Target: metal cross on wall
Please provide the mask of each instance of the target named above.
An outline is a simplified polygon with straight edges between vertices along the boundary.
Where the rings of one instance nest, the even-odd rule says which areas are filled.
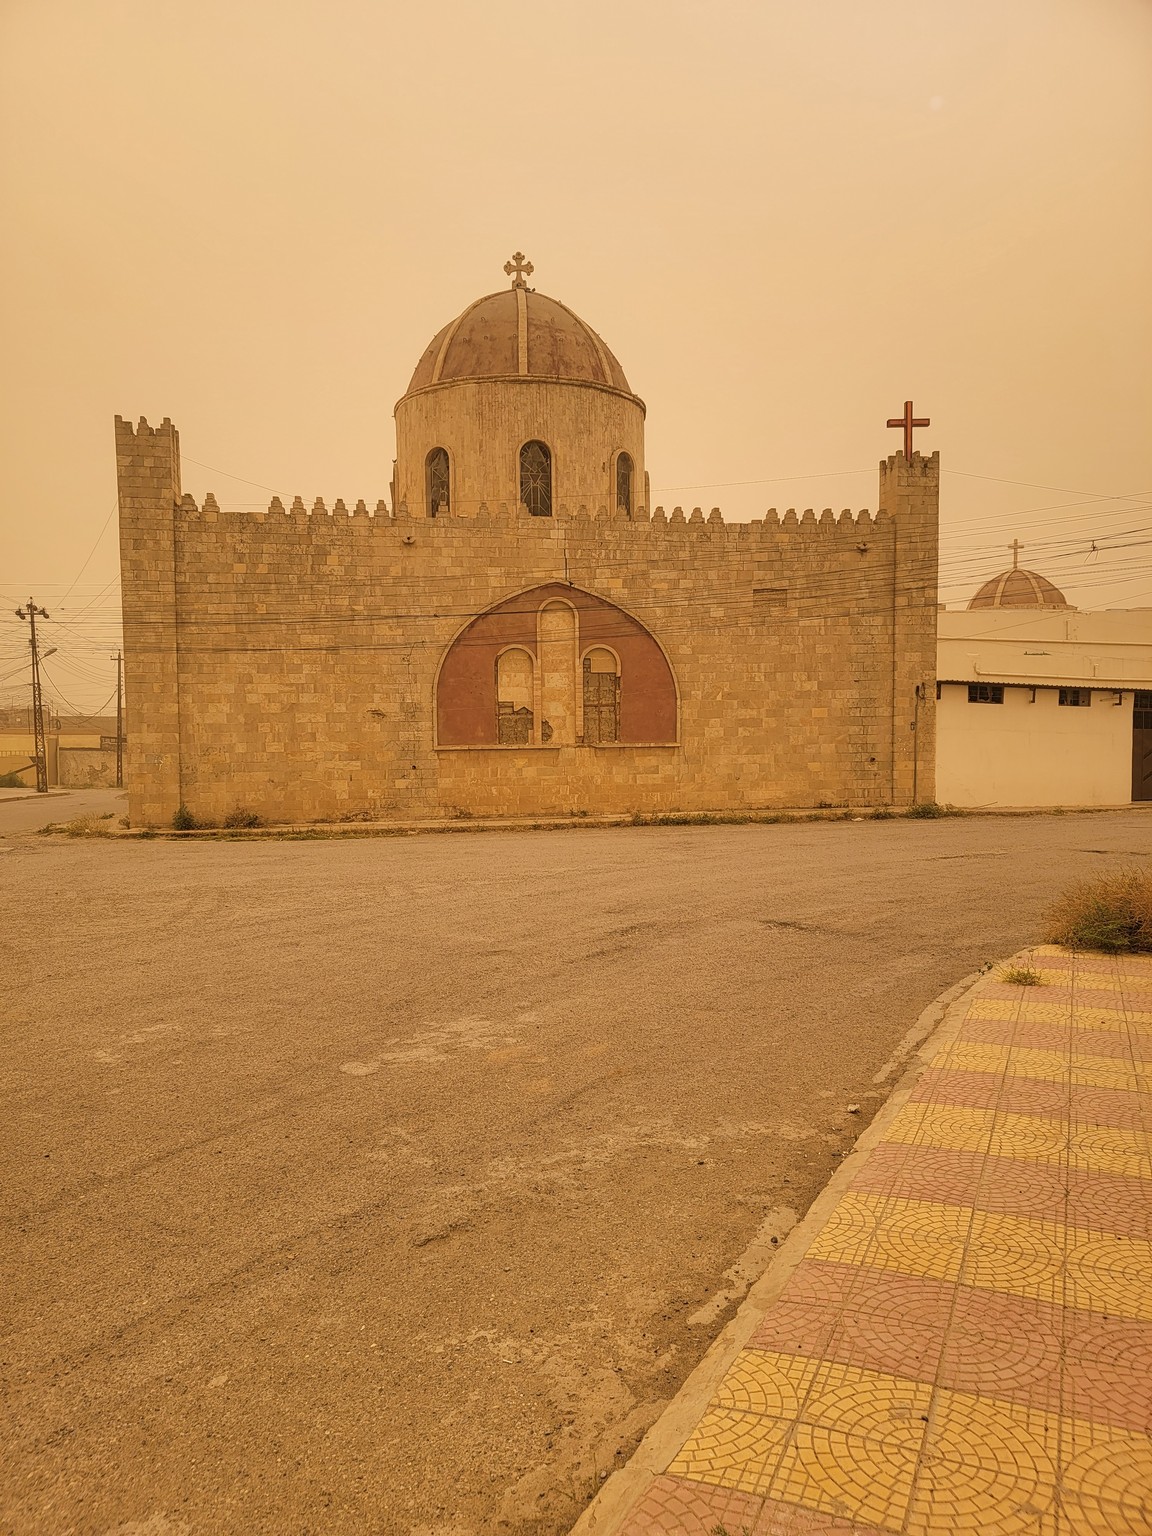
[[[523,277],[532,275],[534,269],[533,264],[525,259],[524,253],[517,250],[509,261],[504,264],[504,272],[509,275],[514,274],[512,288],[526,289],[528,287]]]
[[[913,402],[909,400],[904,403],[904,414],[899,418],[891,418],[886,421],[889,428],[904,427],[904,454],[907,459],[911,460],[913,449],[913,428],[930,426],[930,418],[914,418],[913,413]]]

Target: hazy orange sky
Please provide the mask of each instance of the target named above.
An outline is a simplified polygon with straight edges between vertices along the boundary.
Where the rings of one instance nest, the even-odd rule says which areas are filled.
[[[932,421],[919,443],[942,454],[942,597],[955,603],[1007,563],[1009,541],[1082,607],[1152,604],[1152,5],[1145,0],[537,0],[533,4],[364,0],[8,0],[0,6],[3,346],[3,613],[30,594],[50,609],[48,675],[55,699],[94,710],[112,693],[119,617],[112,415],[171,417],[182,432],[185,489],[235,507],[265,506],[270,495],[386,499],[393,451],[392,408],[430,336],[475,297],[505,285],[503,261],[520,248],[535,262],[533,285],[570,305],[607,339],[648,408],[647,453],[655,503],[714,506],[741,520],[771,507],[875,507],[877,463],[900,439],[883,425],[909,395]],[[0,705],[26,702],[26,628],[0,614]]]

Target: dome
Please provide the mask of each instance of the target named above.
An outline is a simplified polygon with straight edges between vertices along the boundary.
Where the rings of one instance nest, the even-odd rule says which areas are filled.
[[[420,359],[408,387],[408,394],[441,384],[463,380],[522,377],[571,381],[606,387],[631,394],[630,386],[617,360],[596,332],[562,303],[519,285],[478,299],[433,338]]]
[[[1066,609],[1070,607],[1062,592],[1045,577],[1026,569],[1015,567],[984,583],[967,604],[968,609],[1004,608],[1021,609],[1054,608]]]

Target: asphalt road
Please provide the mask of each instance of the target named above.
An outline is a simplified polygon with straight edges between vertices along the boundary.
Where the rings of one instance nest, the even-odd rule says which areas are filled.
[[[802,1212],[885,1091],[872,1081],[927,1003],[963,975],[1037,938],[1040,910],[1069,876],[1152,857],[1152,815],[1141,811],[1041,817],[417,836],[367,841],[170,843],[2,836],[23,802],[0,808],[6,1066],[0,1132],[7,1239],[0,1251],[6,1455],[0,1461],[0,1529],[8,1536],[451,1536],[504,1531],[547,1536],[567,1529],[607,1470],[627,1454],[728,1317],[746,1278],[725,1272]]]

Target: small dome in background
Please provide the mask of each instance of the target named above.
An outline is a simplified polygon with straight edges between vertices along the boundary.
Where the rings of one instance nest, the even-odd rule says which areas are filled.
[[[611,351],[592,328],[560,302],[519,285],[478,299],[433,338],[418,363],[408,387],[408,394],[436,385],[469,379],[528,377],[588,383],[632,393],[626,377]]]
[[[967,604],[968,609],[1006,608],[1017,609],[1067,609],[1071,607],[1061,591],[1045,577],[1027,569],[1015,567],[984,583]]]

